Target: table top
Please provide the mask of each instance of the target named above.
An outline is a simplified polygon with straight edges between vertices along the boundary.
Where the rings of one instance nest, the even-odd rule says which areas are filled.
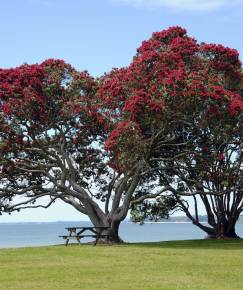
[[[67,227],[64,229],[107,229],[110,227],[97,227],[93,226],[87,227],[82,227],[76,226],[78,227]]]

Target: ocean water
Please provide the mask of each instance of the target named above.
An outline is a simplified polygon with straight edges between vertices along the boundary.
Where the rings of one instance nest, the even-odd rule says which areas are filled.
[[[34,246],[39,246],[60,244],[64,243],[63,239],[57,236],[67,234],[65,227],[76,226],[89,226],[92,224],[88,222],[46,222],[44,223],[0,223],[0,248],[4,248]],[[177,240],[196,239],[202,239],[207,235],[191,223],[147,223],[141,226],[130,222],[123,222],[120,227],[120,235],[123,240],[127,242],[144,242]],[[243,237],[243,222],[238,222],[236,229],[239,236]],[[91,241],[87,239],[83,239],[82,242]]]

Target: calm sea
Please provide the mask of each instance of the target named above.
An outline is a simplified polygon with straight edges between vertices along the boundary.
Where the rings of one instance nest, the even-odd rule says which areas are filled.
[[[62,239],[57,236],[66,234],[65,227],[74,226],[87,226],[92,225],[88,222],[46,222],[44,223],[0,223],[0,248],[13,247],[38,246],[53,245],[63,243]],[[147,223],[141,226],[130,222],[123,222],[120,227],[120,235],[125,242],[144,242],[161,241],[176,240],[197,239],[201,239],[205,237],[205,233],[190,223]],[[237,233],[243,238],[243,222],[239,222],[237,226]],[[84,243],[89,240],[83,240]]]

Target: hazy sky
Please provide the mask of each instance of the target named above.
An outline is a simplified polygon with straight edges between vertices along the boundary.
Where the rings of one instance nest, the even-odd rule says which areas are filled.
[[[189,35],[194,37],[200,41],[223,44],[237,49],[243,60],[243,0],[0,0],[0,34],[1,38],[0,53],[0,68],[14,67],[26,63],[34,63],[42,61],[48,58],[58,58],[63,59],[79,70],[87,70],[92,74],[96,76],[100,75],[114,67],[126,66],[131,60],[142,40],[149,38],[154,31],[159,31],[170,26],[179,25],[187,29]],[[30,210],[9,216],[5,215],[0,218],[0,222],[11,221],[44,221],[67,220],[77,220],[85,218],[69,206],[59,203],[47,210]]]

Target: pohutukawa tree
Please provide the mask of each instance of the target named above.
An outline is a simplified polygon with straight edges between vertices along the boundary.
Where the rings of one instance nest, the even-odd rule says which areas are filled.
[[[179,206],[194,223],[212,237],[237,237],[235,230],[235,224],[243,208],[242,143],[243,130],[242,121],[243,110],[241,65],[237,51],[220,45],[200,43],[186,34],[186,30],[179,27],[173,27],[163,31],[154,33],[151,39],[143,42],[132,62],[127,68],[114,70],[103,78],[103,86],[99,91],[106,103],[107,113],[113,120],[114,129],[106,142],[107,148],[116,153],[117,164],[124,164],[138,160],[144,160],[149,169],[146,176],[147,184],[159,186],[163,189],[168,189],[167,194],[172,200],[169,204]],[[199,219],[198,208],[198,201],[204,206],[208,219],[208,225],[202,224]],[[133,196],[138,199],[150,194],[142,190]],[[146,201],[143,208],[138,202],[133,205],[134,210],[141,209],[146,210]],[[190,206],[186,197],[191,197],[195,207]],[[147,215],[151,215],[151,205]]]
[[[121,241],[118,234],[119,224],[126,216],[130,206],[131,197],[139,185],[143,164],[138,162],[124,172],[116,168],[104,148],[103,144],[110,129],[109,120],[105,118],[96,98],[97,82],[85,72],[78,72],[61,60],[48,60],[40,64],[30,65],[23,65],[14,69],[0,69],[0,179],[1,183],[0,188],[1,211],[9,212],[25,208],[48,207],[59,198],[72,206],[82,213],[88,215],[94,226],[111,226],[110,235],[114,242]],[[48,202],[44,203],[42,197],[49,197]]]

